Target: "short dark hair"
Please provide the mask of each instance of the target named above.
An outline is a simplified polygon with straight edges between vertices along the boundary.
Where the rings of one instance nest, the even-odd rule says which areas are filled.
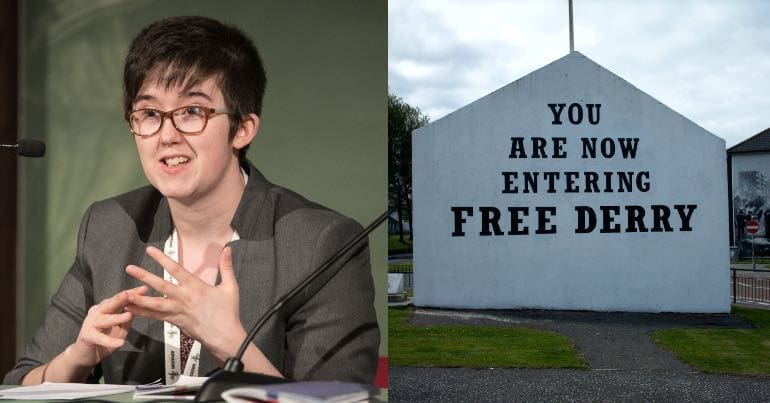
[[[254,44],[240,29],[209,18],[198,16],[168,17],[153,23],[141,31],[133,41],[126,57],[124,72],[124,108],[126,112],[132,110],[135,98],[148,76],[157,77],[158,83],[166,88],[181,85],[191,87],[211,77],[216,77],[228,108],[235,112],[229,116],[231,141],[243,117],[251,113],[261,116],[262,102],[266,85],[266,76],[259,54]],[[244,162],[248,146],[240,150],[239,161]]]

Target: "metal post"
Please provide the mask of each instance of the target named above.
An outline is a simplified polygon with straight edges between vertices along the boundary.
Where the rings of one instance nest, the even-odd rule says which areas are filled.
[[[571,53],[575,51],[575,33],[573,28],[572,27],[572,0],[569,0],[569,52]]]
[[[732,278],[733,282],[732,287],[733,285],[733,304],[735,304],[737,299],[737,283],[736,272],[738,272],[734,269],[731,269],[732,273]]]
[[[752,270],[756,270],[755,263],[755,246],[754,239],[754,235],[752,232],[751,236],[752,240]]]

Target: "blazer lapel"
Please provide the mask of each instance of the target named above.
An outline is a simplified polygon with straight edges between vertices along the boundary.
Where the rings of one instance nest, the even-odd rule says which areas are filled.
[[[160,201],[154,217],[154,223],[146,246],[152,246],[164,251],[165,242],[172,232],[172,222],[167,199],[164,197]],[[150,272],[162,278],[163,278],[163,267],[148,255],[144,253],[142,259],[141,267]],[[158,296],[157,292],[154,293]]]
[[[141,334],[145,334],[152,341],[146,345],[146,354],[160,355],[159,359],[156,358],[153,362],[159,362],[162,366],[164,362],[164,327],[161,321],[151,320],[143,317],[139,317],[134,320],[134,325]],[[171,233],[171,218],[167,200],[166,198],[162,198],[159,203],[153,219],[153,225],[149,236],[143,247],[152,246],[163,250],[165,241]],[[142,254],[140,267],[157,276],[163,278],[163,267],[159,264],[142,250]],[[160,296],[160,293],[151,288],[147,295],[156,296]],[[163,367],[161,367],[161,372],[164,372]]]

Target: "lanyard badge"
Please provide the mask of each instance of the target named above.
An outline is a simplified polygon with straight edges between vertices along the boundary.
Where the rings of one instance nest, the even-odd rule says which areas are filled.
[[[196,377],[198,374],[201,345],[198,341],[194,341],[184,368],[181,368],[181,330],[176,326],[168,322],[164,322],[165,381],[167,385],[173,384],[181,375]],[[178,238],[176,229],[175,228],[170,237],[166,240],[163,252],[173,260],[178,263]],[[164,268],[164,279],[172,284],[177,285],[178,281],[169,273]],[[238,233],[234,231],[232,240],[234,241],[239,239]]]

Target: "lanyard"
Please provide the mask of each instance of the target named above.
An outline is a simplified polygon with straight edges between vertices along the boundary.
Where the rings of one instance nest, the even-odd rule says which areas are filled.
[[[164,322],[165,368],[166,384],[169,385],[175,382],[181,374],[194,377],[198,376],[200,354],[201,344],[196,340],[193,344],[183,371],[180,375],[181,365],[181,333],[178,327],[168,322]],[[173,260],[178,263],[178,238],[176,229],[175,228],[170,237],[166,240],[163,252]],[[164,279],[175,285],[179,282],[169,273],[164,268]],[[232,241],[240,239],[237,232],[233,231]]]
[[[188,357],[184,370],[180,374],[181,366],[181,333],[178,327],[168,322],[164,322],[164,331],[165,373],[166,384],[169,385],[175,382],[181,374],[188,376],[198,376],[201,344],[195,340]],[[164,253],[177,263],[179,262],[178,249],[178,236],[175,228],[165,243]],[[179,282],[169,273],[164,268],[164,279],[175,285]],[[242,168],[241,173],[245,187],[248,181],[248,176]],[[232,241],[240,239],[237,232],[233,231]]]

